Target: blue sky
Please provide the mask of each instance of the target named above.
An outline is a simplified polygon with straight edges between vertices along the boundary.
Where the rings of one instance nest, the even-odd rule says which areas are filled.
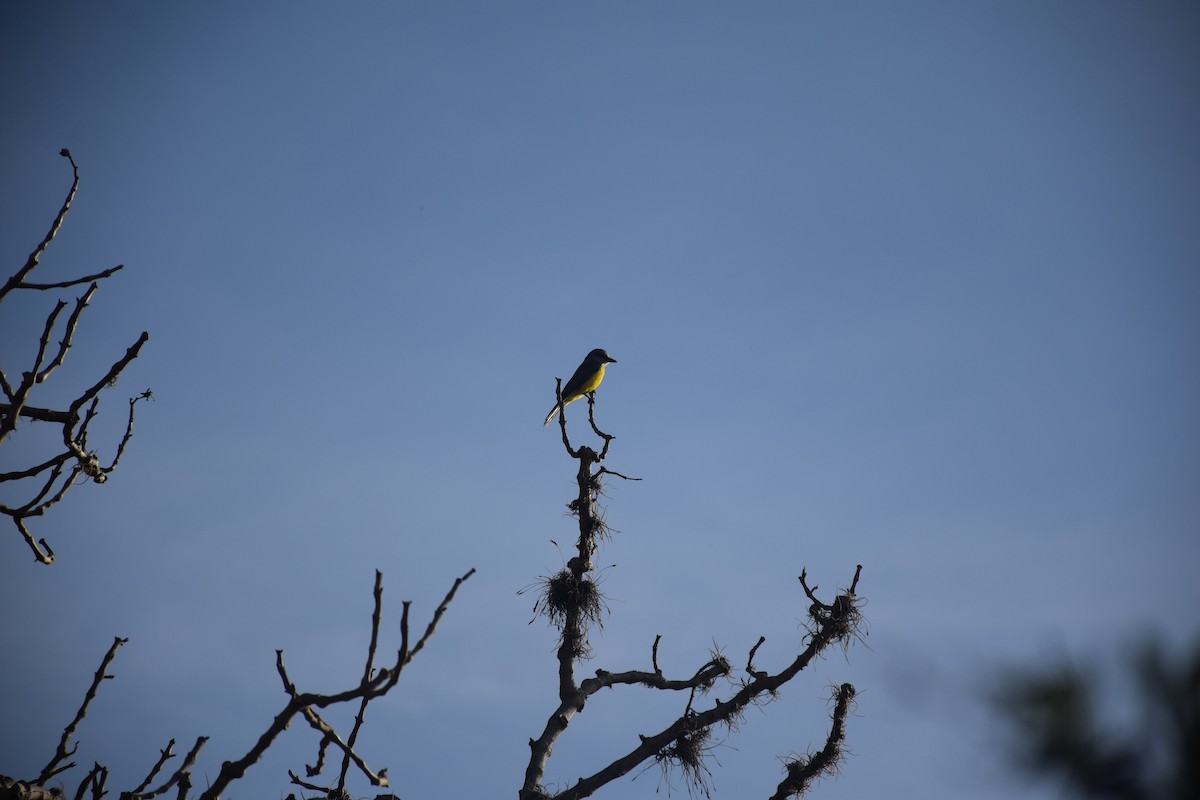
[[[598,396],[603,427],[617,435],[608,465],[645,480],[609,486],[609,521],[620,533],[601,555],[612,614],[586,668],[646,668],[655,634],[666,672],[690,675],[716,641],[737,664],[762,633],[759,665],[782,667],[800,635],[802,567],[824,588],[845,585],[861,562],[870,645],[829,657],[725,742],[714,782],[719,796],[768,796],[781,775],[777,756],[819,744],[828,720],[828,684],[851,680],[862,693],[847,735],[854,756],[812,796],[1009,797],[1030,789],[1006,770],[978,696],[1001,664],[1116,652],[1150,631],[1179,646],[1197,637],[1200,484],[1200,94],[1200,15],[1187,3],[287,3],[7,5],[0,13],[0,255],[14,270],[44,233],[70,182],[59,148],[70,147],[83,173],[79,198],[43,264],[47,281],[125,262],[94,298],[66,367],[41,400],[89,383],[145,329],[153,337],[104,406],[115,442],[124,396],[152,387],[126,461],[106,487],[81,487],[37,527],[61,557],[51,568],[36,567],[15,532],[0,541],[3,638],[35,658],[1,660],[0,704],[28,723],[1,735],[0,773],[28,775],[45,763],[113,635],[131,637],[79,734],[81,759],[108,762],[121,789],[136,783],[167,740],[210,736],[195,783],[245,751],[283,702],[272,660],[280,647],[302,688],[343,689],[357,676],[366,640],[373,568],[383,569],[391,624],[405,598],[423,621],[457,575],[476,567],[438,634],[391,697],[372,705],[362,751],[404,798],[515,794],[529,749],[554,704],[552,637],[516,591],[560,567],[570,540],[571,464],[542,422],[555,386],[595,346],[617,358]],[[612,692],[587,707],[555,750],[547,778],[564,783],[595,770],[679,712],[681,699]],[[286,796],[286,771],[312,760],[316,740],[299,722],[230,797]],[[54,299],[25,295],[0,306],[0,364],[16,373]],[[0,453],[4,467],[35,451],[38,430],[25,425]],[[654,769],[608,795],[651,798],[665,789]]]

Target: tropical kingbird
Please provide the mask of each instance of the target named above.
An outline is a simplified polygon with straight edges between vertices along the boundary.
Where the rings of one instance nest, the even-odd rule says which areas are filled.
[[[561,404],[557,403],[545,417],[544,426],[548,424],[559,412],[562,407],[578,399],[595,391],[604,378],[606,363],[617,363],[603,349],[597,348],[589,353],[562,389],[561,396]]]

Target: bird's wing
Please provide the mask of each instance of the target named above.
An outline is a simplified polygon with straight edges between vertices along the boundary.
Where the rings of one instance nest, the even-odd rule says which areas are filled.
[[[563,388],[562,393],[563,400],[566,401],[573,395],[579,394],[580,390],[595,373],[601,364],[588,358],[583,361]]]

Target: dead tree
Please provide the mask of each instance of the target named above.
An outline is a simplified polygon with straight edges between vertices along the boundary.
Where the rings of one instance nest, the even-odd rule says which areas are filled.
[[[215,779],[197,796],[198,800],[217,800],[259,760],[298,714],[320,735],[314,764],[306,766],[303,780],[294,770],[288,773],[292,783],[329,800],[344,800],[351,796],[346,787],[352,767],[374,787],[388,787],[387,769],[372,770],[355,749],[369,702],[388,693],[397,685],[402,672],[432,637],[460,586],[476,572],[473,568],[456,580],[432,615],[421,637],[413,643],[409,630],[410,601],[403,601],[400,622],[400,641],[394,662],[384,666],[375,665],[382,617],[383,574],[376,570],[370,636],[364,670],[357,684],[341,692],[327,694],[299,691],[288,675],[281,650],[276,650],[276,666],[286,698],[284,705],[249,750],[240,757],[223,762]],[[64,729],[53,755],[35,776],[20,780],[0,775],[0,800],[62,800],[62,790],[47,786],[52,779],[78,766],[72,759],[79,746],[71,741],[104,680],[114,678],[107,672],[125,638],[117,637],[102,661],[76,715]],[[191,772],[208,737],[200,736],[169,776],[159,777],[168,761],[177,756],[174,738],[169,741],[143,779],[133,788],[119,792],[120,800],[150,800],[170,792],[178,800],[188,800],[192,786]],[[108,768],[96,762],[78,783],[73,798],[99,800],[107,792]],[[321,709],[346,703],[359,704],[349,735],[343,738],[320,714]],[[312,781],[325,771],[326,757],[332,747],[341,757],[337,775],[322,785]]]
[[[598,505],[603,476],[630,479],[602,465],[614,437],[599,430],[594,417],[594,395],[588,395],[588,418],[593,432],[604,442],[599,452],[588,446],[572,447],[567,433],[565,412],[558,418],[565,450],[577,463],[577,494],[567,506],[579,525],[576,549],[565,568],[541,582],[534,612],[545,615],[559,631],[557,704],[538,737],[530,739],[530,758],[519,794],[520,800],[577,800],[591,796],[601,788],[644,764],[679,770],[690,792],[709,795],[707,756],[716,743],[715,729],[734,729],[749,705],[763,705],[776,697],[778,690],[832,645],[845,644],[858,637],[861,620],[857,587],[862,565],[857,567],[849,587],[837,593],[829,605],[818,599],[803,570],[798,580],[809,602],[807,632],[794,659],[775,673],[755,667],[754,656],[766,637],[760,637],[749,649],[745,667],[737,671],[725,655],[717,651],[688,677],[668,678],[659,667],[658,655],[662,637],[657,635],[650,649],[650,669],[633,669],[617,672],[597,668],[592,676],[578,681],[575,667],[590,656],[589,630],[603,621],[604,601],[596,582],[594,554],[610,534]],[[628,752],[561,791],[551,792],[544,781],[553,745],[599,689],[634,686],[685,694],[679,714],[649,734],[639,734]],[[801,796],[816,778],[838,769],[846,717],[856,694],[853,685],[845,683],[835,689],[832,723],[821,750],[784,760],[785,773],[771,800]],[[732,689],[731,698],[704,700],[720,680]],[[560,403],[562,389],[560,380],[556,390]]]
[[[129,399],[125,431],[107,465],[88,441],[90,427],[98,415],[101,391],[114,385],[122,372],[137,356],[149,337],[145,331],[103,375],[79,392],[64,409],[34,406],[31,395],[63,364],[72,345],[80,317],[99,287],[99,283],[124,268],[120,264],[86,276],[55,282],[34,282],[30,277],[48,246],[55,238],[69,210],[79,184],[79,171],[69,151],[63,148],[61,155],[69,160],[74,171],[72,185],[47,234],[28,257],[24,265],[0,287],[0,305],[19,289],[52,292],[88,283],[85,293],[75,298],[72,309],[60,325],[61,316],[71,303],[61,297],[49,312],[36,346],[18,373],[9,371],[10,364],[0,365],[0,446],[6,441],[22,421],[50,424],[60,429],[61,446],[55,445],[52,453],[30,459],[33,463],[0,474],[0,482],[6,490],[0,513],[9,517],[39,563],[51,564],[56,554],[45,538],[35,540],[28,521],[43,515],[81,481],[104,483],[117,466],[133,434],[135,404],[152,396],[149,389]],[[2,354],[7,359],[16,357],[7,347]],[[57,334],[57,344],[50,343]]]

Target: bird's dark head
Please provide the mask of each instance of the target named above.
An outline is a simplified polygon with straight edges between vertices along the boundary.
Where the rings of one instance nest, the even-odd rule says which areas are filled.
[[[591,351],[588,355],[586,360],[602,363],[617,363],[615,359],[611,358],[604,349],[598,348]]]

